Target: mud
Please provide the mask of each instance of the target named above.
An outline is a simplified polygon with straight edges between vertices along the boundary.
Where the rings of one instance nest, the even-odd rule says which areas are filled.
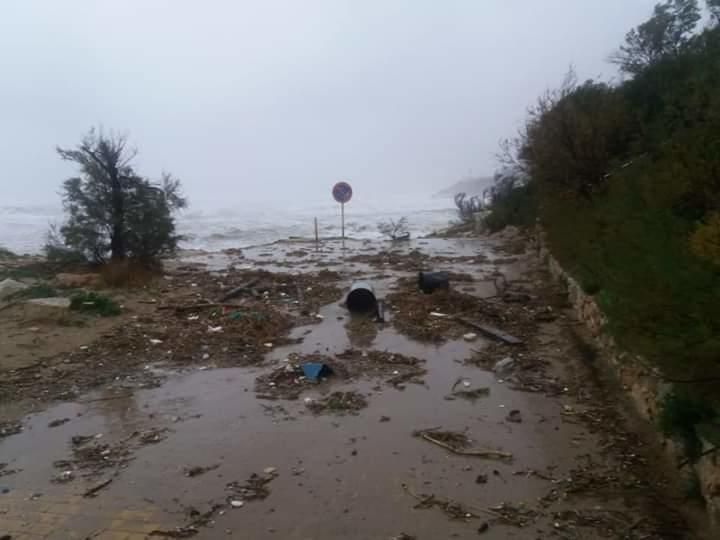
[[[64,352],[3,374],[0,451],[0,534],[63,538],[145,537],[349,539],[536,538],[700,538],[704,526],[659,455],[624,412],[617,391],[601,377],[572,334],[576,326],[557,291],[548,286],[531,253],[518,254],[517,240],[493,238],[472,240],[426,239],[397,249],[361,242],[329,242],[320,249],[294,242],[217,254],[193,253],[167,265],[169,278],[137,295],[135,307],[98,335],[88,331],[87,350]],[[439,339],[420,341],[403,329],[403,306],[420,305],[423,310],[411,320],[418,327],[434,324],[427,310],[440,300],[412,289],[416,271],[427,268],[471,276],[452,283],[462,300],[441,305],[451,314],[463,314],[522,337],[523,345],[511,346],[480,337],[470,342],[461,338],[469,329],[453,321],[432,331]],[[341,304],[352,280],[372,277],[379,298],[390,298],[386,324],[351,317]],[[326,362],[333,372],[316,383],[304,380],[298,368],[306,361]],[[252,291],[227,300],[230,305],[199,308],[260,277]],[[512,362],[493,372],[499,361],[511,357]],[[330,264],[334,273],[318,274]]]

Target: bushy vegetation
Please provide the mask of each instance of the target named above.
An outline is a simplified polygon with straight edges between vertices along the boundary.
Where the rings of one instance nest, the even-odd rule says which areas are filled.
[[[151,264],[159,257],[173,252],[181,238],[176,233],[173,213],[187,205],[180,193],[180,182],[168,174],[163,174],[161,181],[157,184],[137,174],[132,165],[136,152],[128,148],[126,137],[107,135],[92,129],[77,147],[69,149],[57,148],[61,159],[75,163],[79,168],[79,176],[67,179],[63,185],[63,202],[68,218],[53,237],[52,233],[46,249],[49,256],[61,258],[75,258],[79,254],[94,263],[104,263],[110,260],[136,259]]]
[[[115,301],[108,297],[94,292],[75,294],[71,299],[70,309],[76,311],[103,316],[103,317],[120,315],[122,309]]]
[[[497,179],[489,217],[491,229],[508,225],[528,225],[539,218],[556,258],[594,294],[610,320],[610,329],[623,347],[641,354],[659,365],[668,379],[699,381],[720,376],[720,32],[720,0],[707,2],[714,21],[701,28],[700,7],[695,0],[666,0],[657,6],[650,20],[628,34],[625,43],[612,59],[629,78],[615,85],[594,80],[579,82],[572,72],[558,89],[544,94],[530,110],[525,128],[503,147],[503,164],[514,166],[515,176],[504,174]],[[716,385],[699,385],[705,395],[717,394]]]

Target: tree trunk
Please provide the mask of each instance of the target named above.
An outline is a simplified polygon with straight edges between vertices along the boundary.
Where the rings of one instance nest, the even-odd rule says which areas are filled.
[[[111,246],[111,260],[116,260],[123,259],[127,256],[125,243],[124,210],[124,204],[121,181],[120,181],[117,169],[112,171],[111,178],[112,200],[112,223]]]

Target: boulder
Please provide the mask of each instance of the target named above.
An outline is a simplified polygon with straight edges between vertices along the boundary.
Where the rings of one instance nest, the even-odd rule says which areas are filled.
[[[89,273],[80,274],[66,273],[60,273],[55,276],[55,281],[58,287],[63,288],[98,288],[101,284],[101,277],[99,274]]]
[[[27,288],[28,285],[12,279],[8,278],[0,282],[0,299],[3,299]]]
[[[64,297],[52,297],[48,298],[40,298],[28,300],[27,303],[36,305],[40,305],[44,306],[62,308],[69,308],[71,303],[71,299]]]

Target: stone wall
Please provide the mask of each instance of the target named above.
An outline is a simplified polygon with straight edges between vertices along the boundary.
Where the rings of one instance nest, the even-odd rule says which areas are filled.
[[[566,287],[569,300],[579,321],[583,323],[591,334],[600,353],[599,357],[609,373],[629,396],[639,415],[653,426],[657,426],[660,402],[671,389],[671,385],[664,382],[658,369],[650,365],[641,357],[621,350],[604,328],[607,320],[593,296],[584,292],[579,283],[566,272],[548,249],[542,233],[537,234],[538,255],[547,266],[553,278]],[[715,452],[702,458],[693,466],[700,483],[702,494],[706,502],[709,516],[713,526],[720,528],[720,453]],[[659,441],[674,460],[682,460],[681,451],[678,446],[656,431]],[[702,441],[707,450],[713,447],[707,441]]]

